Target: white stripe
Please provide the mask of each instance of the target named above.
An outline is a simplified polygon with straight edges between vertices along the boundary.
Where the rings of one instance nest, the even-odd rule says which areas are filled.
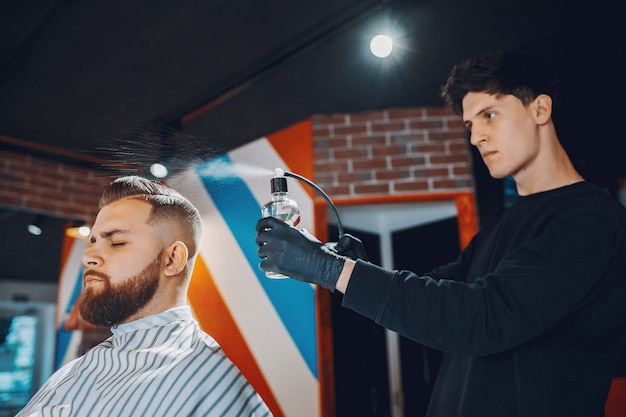
[[[64,315],[69,306],[71,296],[74,291],[75,286],[79,278],[79,274],[82,262],[82,257],[85,248],[85,244],[83,240],[74,240],[63,269],[60,276],[57,305],[59,306],[56,317],[56,328],[58,329],[61,324],[64,320]]]
[[[228,226],[210,198],[198,176],[189,169],[181,177],[173,178],[168,183],[191,200],[201,213],[203,220],[203,240],[200,253],[231,313],[267,381],[286,415],[291,416],[319,416],[319,390],[316,378],[312,375],[300,353],[283,324],[231,233]],[[266,186],[270,183],[266,178]],[[255,233],[252,228],[251,237]]]
[[[286,171],[290,171],[288,166],[265,137],[237,148],[228,154],[240,176],[252,193],[260,207],[270,199],[270,180],[274,176],[272,172],[276,168],[280,168]],[[309,186],[294,178],[288,176],[288,189],[290,197],[297,202],[301,215],[300,227],[313,231],[314,221],[314,209],[312,199],[306,191]],[[250,166],[262,169],[252,170],[256,173],[252,175],[244,168]],[[261,175],[255,174],[267,170],[268,175]]]
[[[70,299],[73,293],[78,280],[80,280],[80,273],[82,262],[82,256],[85,250],[85,241],[81,239],[75,239],[72,243],[71,248],[62,271],[60,275],[57,302],[56,319],[55,328],[58,331],[64,323],[66,319],[66,314],[70,307]],[[71,332],[70,340],[66,349],[62,354],[61,366],[69,362],[77,357],[82,343],[82,330],[76,330]]]

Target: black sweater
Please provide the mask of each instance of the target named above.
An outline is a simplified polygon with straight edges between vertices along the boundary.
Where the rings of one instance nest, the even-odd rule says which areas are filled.
[[[603,410],[615,367],[626,338],[626,209],[599,188],[589,183],[578,183],[566,187],[522,197],[476,235],[457,260],[421,276],[408,271],[389,271],[358,260],[343,299],[343,305],[368,317],[385,327],[427,346],[445,351],[429,410],[429,416],[505,417],[604,416]]]

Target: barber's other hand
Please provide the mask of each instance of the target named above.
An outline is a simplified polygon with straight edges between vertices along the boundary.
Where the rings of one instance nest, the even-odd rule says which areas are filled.
[[[349,234],[345,233],[340,236],[337,242],[330,242],[325,245],[338,254],[355,260],[360,259],[364,261],[369,261],[364,247],[362,241],[358,238]]]
[[[343,267],[345,257],[334,252],[318,241],[308,237],[299,230],[273,217],[268,217],[259,219],[256,226],[257,234],[255,240],[258,246],[257,255],[263,259],[258,266],[264,271],[270,271],[282,274],[297,280],[317,284],[333,292]]]

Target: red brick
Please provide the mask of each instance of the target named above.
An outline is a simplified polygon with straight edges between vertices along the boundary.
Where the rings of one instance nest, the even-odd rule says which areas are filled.
[[[381,181],[386,181],[402,179],[410,178],[412,173],[407,169],[397,169],[393,170],[376,171],[375,176],[376,180]]]
[[[318,161],[325,160],[329,160],[331,157],[331,150],[328,148],[318,149],[320,148],[315,148],[313,152],[313,156],[314,160]]]
[[[393,182],[393,190],[397,192],[418,192],[427,191],[429,188],[428,181],[420,181],[412,180],[414,181],[398,182]]]
[[[26,181],[28,177],[24,172],[18,172],[14,171],[9,171],[3,174],[0,183],[9,184],[16,184],[22,187]]]
[[[340,135],[338,136],[334,136],[331,138],[325,138],[327,137],[321,139],[315,138],[314,144],[314,148],[318,149],[338,147],[344,147],[349,146],[348,137],[344,135]]]
[[[324,171],[335,172],[340,171],[338,172],[343,172],[348,170],[348,165],[346,161],[314,161],[315,171],[319,171],[324,172]]]
[[[443,142],[447,141],[451,139],[459,139],[459,137],[446,131],[431,131],[428,135],[429,140],[433,142]]]
[[[373,123],[371,126],[371,131],[374,133],[386,132],[390,132],[405,131],[406,127],[404,122],[393,121],[388,123]]]
[[[23,201],[23,207],[44,212],[54,212],[55,206],[46,200],[31,196],[27,196]]]
[[[411,132],[409,133],[398,133],[390,135],[390,140],[392,144],[397,144],[418,143],[422,143],[426,141],[426,134],[423,132]]]
[[[324,190],[328,196],[329,195],[332,199],[332,196],[337,196],[342,195],[340,196],[351,195],[349,186],[345,185],[340,185],[338,186],[330,186],[325,188]]]
[[[368,159],[370,160],[356,160],[352,162],[353,170],[358,171],[358,170],[377,169],[382,169],[387,168],[387,160],[374,160]]]
[[[328,137],[331,133],[331,126],[333,125],[323,125],[315,126],[315,124],[312,128],[312,133],[313,137],[319,138],[324,137]]]
[[[410,148],[410,153],[445,153],[446,149],[442,143],[419,143],[417,144],[412,144]]]
[[[348,173],[338,173],[337,176],[340,183],[352,183],[370,181],[374,179],[374,171],[370,170],[359,170],[359,171]]]
[[[0,196],[0,203],[3,205],[11,207],[13,206],[17,207],[25,205],[24,204],[24,199],[22,195],[17,193],[1,193]]]
[[[426,162],[426,157],[422,155],[406,155],[408,156],[396,157],[391,160],[392,169],[394,169],[412,166],[423,166]]]
[[[351,125],[343,126],[339,127],[339,126],[335,127],[333,135],[337,136],[346,135],[361,135],[367,133],[368,131],[367,125],[363,124],[357,125]]]
[[[453,176],[471,176],[473,173],[469,165],[465,166],[453,166],[452,169]]]
[[[407,127],[411,130],[421,130],[440,129],[444,127],[443,121],[439,119],[427,119],[425,120],[413,120],[409,121],[409,126]]]
[[[316,172],[314,178],[315,182],[320,183],[325,183],[329,184],[333,182],[335,177],[335,174],[331,172]]]
[[[470,144],[464,141],[460,141],[462,142],[452,142],[448,143],[448,150],[452,153],[462,153],[466,155],[469,155],[470,149]]]
[[[447,136],[449,140],[453,140],[464,141],[469,143],[469,133],[464,129],[448,129],[443,131],[447,132]]]
[[[450,175],[450,171],[446,168],[432,168],[424,167],[422,168],[413,170],[414,176],[418,178],[426,178],[443,177],[447,177]]]
[[[445,122],[445,126],[447,126],[449,130],[450,129],[461,129],[465,131],[467,131],[467,130],[463,121],[459,116],[458,118],[454,118],[446,119]]]
[[[374,147],[371,150],[371,154],[373,158],[383,158],[387,156],[406,155],[409,151],[407,146],[398,145],[396,146]]]
[[[357,146],[378,145],[386,145],[387,141],[386,137],[383,135],[367,135],[363,136],[353,136],[351,139],[352,146]]]
[[[353,148],[336,149],[332,151],[333,156],[335,160],[351,159],[368,157],[368,150],[363,147],[356,147]]]
[[[429,159],[431,164],[445,164],[464,163],[468,163],[468,159],[467,155],[463,154],[444,155],[434,154],[430,154]]]
[[[388,183],[384,183],[380,184],[358,184],[354,186],[354,192],[356,195],[367,194],[386,194],[390,192],[390,188]]]
[[[428,117],[439,116],[456,116],[454,112],[452,112],[449,108],[441,106],[443,107],[427,107],[423,108],[425,111]]]

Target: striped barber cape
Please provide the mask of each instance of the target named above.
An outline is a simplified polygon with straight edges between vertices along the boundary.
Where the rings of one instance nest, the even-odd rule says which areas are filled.
[[[201,330],[193,317],[189,306],[176,308],[113,328],[111,337],[55,372],[17,416],[21,417],[42,416],[58,417],[99,416],[244,416],[248,417],[271,416],[270,412],[263,401],[233,363],[229,360],[215,340]]]

